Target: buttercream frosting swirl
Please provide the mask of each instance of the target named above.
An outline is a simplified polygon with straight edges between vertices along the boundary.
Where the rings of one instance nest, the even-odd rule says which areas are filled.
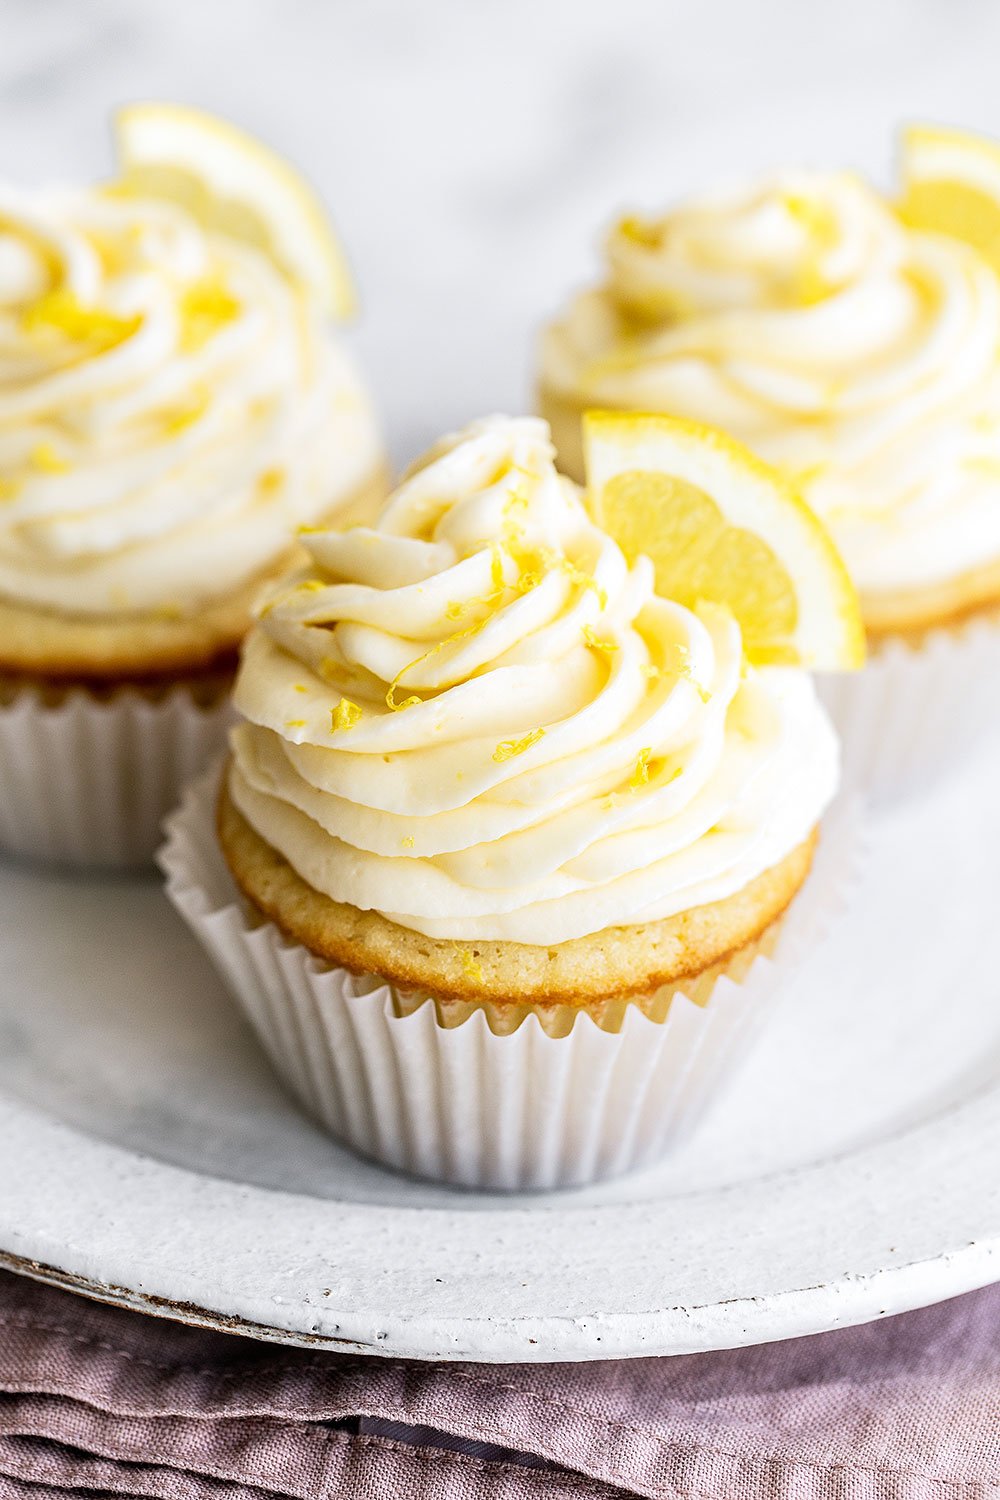
[[[878,193],[852,174],[798,172],[706,197],[658,221],[624,220],[609,237],[607,284],[580,297],[545,337],[542,385],[586,405],[665,410],[721,426],[791,473],[833,532],[865,597],[937,585],[1000,557],[1000,280],[979,253],[953,238],[911,231]]]
[[[246,644],[234,698],[245,720],[234,732],[230,792],[241,813],[314,889],[433,937],[558,943],[612,926],[653,920],[731,894],[790,853],[812,830],[836,787],[836,740],[805,672],[745,665],[738,623],[719,606],[690,610],[654,594],[651,564],[641,556],[631,569],[617,544],[591,521],[574,483],[556,473],[545,423],[493,417],[441,442],[388,500],[375,527],[307,534],[311,565],[272,594]]]
[[[284,554],[291,529],[331,511],[374,474],[381,457],[371,406],[351,362],[311,301],[265,255],[232,238],[205,230],[180,206],[98,190],[23,191],[4,187],[0,192],[0,598],[77,616],[107,616],[154,611],[185,614],[234,591]]]

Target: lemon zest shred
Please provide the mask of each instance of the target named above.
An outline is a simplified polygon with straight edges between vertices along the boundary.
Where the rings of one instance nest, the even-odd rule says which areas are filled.
[[[537,554],[543,564],[544,569],[550,571],[560,570],[574,586],[594,591],[602,611],[607,607],[608,599],[606,591],[597,581],[593,575],[578,567],[570,558],[547,547],[540,547]]]
[[[805,194],[788,191],[782,194],[783,205],[788,213],[804,228],[811,238],[825,244],[830,243],[836,234],[836,224],[831,210],[824,204]]]
[[[530,572],[542,577],[550,567],[554,555],[551,550],[540,546],[532,546],[526,543],[521,529],[515,523],[509,522],[503,527],[502,544],[514,562],[522,576]]]
[[[539,728],[518,739],[511,739],[500,742],[496,747],[491,758],[498,763],[503,763],[512,758],[523,754],[540,740],[545,734],[544,728]]]
[[[401,841],[401,846],[405,849],[412,849],[415,844],[415,837],[411,835],[403,838]]]
[[[207,386],[200,386],[194,390],[187,404],[163,411],[161,419],[162,431],[165,436],[177,436],[192,426],[204,416],[211,402],[211,394]]]
[[[650,760],[652,753],[652,747],[645,747],[639,751],[629,782],[630,790],[638,790],[649,782],[650,776]]]
[[[502,551],[500,545],[495,542],[490,542],[491,562],[491,592],[464,600],[451,600],[445,608],[445,618],[454,621],[459,619],[471,609],[481,606],[491,610],[503,596],[508,586],[504,576]],[[460,637],[451,637],[440,643],[435,649],[439,649]],[[481,628],[485,621],[475,628]]]
[[[180,350],[185,353],[192,353],[202,349],[218,331],[237,316],[241,307],[239,300],[232,294],[218,274],[206,276],[190,284],[181,295],[178,306]]]
[[[362,716],[362,710],[360,706],[351,700],[342,696],[335,708],[331,709],[331,732],[350,730],[359,722]]]
[[[385,696],[386,705],[392,712],[398,712],[420,704],[424,701],[419,695],[413,694],[400,702],[395,701],[395,692],[398,686],[398,679],[410,668],[405,666],[389,686]]]
[[[258,480],[258,491],[264,495],[273,495],[284,485],[286,477],[285,471],[278,465],[262,472]]]
[[[812,305],[828,295],[834,285],[823,273],[819,259],[836,241],[836,223],[832,213],[828,207],[805,194],[786,192],[782,196],[783,205],[788,213],[803,229],[811,242],[812,254],[801,266],[796,290],[799,301],[806,305]]]
[[[302,719],[289,719],[285,721],[287,728],[291,729],[305,727],[306,721]]]
[[[319,579],[303,580],[286,588],[281,588],[270,598],[257,608],[256,613],[258,618],[262,618],[269,614],[276,609],[293,603],[297,595],[304,593],[314,593],[324,589],[328,586]]]
[[[503,592],[505,585],[502,552],[497,542],[491,542],[490,546],[491,558],[491,582],[493,594],[498,595]]]
[[[698,694],[704,704],[709,702],[712,696],[710,690],[704,688],[694,675],[690,665],[688,648],[678,643],[675,648],[678,656],[678,663],[673,669],[650,662],[642,663],[641,670],[648,681],[657,681],[669,672],[677,678],[688,681]]]
[[[504,505],[503,515],[508,519],[514,513],[521,513],[527,511],[530,503],[528,495],[519,486],[510,490]],[[514,465],[516,471],[532,479],[537,477]]]
[[[541,574],[546,568],[545,548],[531,547],[525,541],[523,529],[518,523],[512,520],[506,520],[501,530],[501,544],[517,567],[521,576],[529,571]]]
[[[690,662],[690,653],[688,648],[678,643],[676,648],[679,660],[676,670],[676,675],[692,685],[703,703],[709,702],[711,694],[695,677]]]
[[[297,683],[293,685],[293,690],[300,693],[306,693],[308,690],[307,684]]]
[[[599,637],[590,624],[585,624],[582,629],[583,637],[586,645],[594,649],[608,653],[615,652],[618,648],[616,641]]]
[[[421,697],[414,696],[398,704],[393,701],[393,696],[402,676],[414,668],[428,661],[444,649],[461,641],[470,638],[480,632],[492,617],[488,615],[481,620],[443,639],[402,668],[390,684],[386,699],[388,706],[395,711],[423,701]],[[471,604],[483,601],[470,601]]]
[[[57,474],[67,472],[71,465],[58,453],[52,444],[44,442],[36,445],[31,454],[31,463],[35,468],[47,473]]]
[[[470,949],[460,949],[459,954],[465,974],[477,982],[481,983],[484,977],[481,964],[477,960]]]
[[[608,598],[606,590],[599,584],[594,576],[579,568],[567,557],[563,557],[558,561],[558,565],[574,585],[593,590],[603,611],[607,606]]]
[[[536,586],[547,573],[556,570],[562,571],[574,585],[593,590],[602,610],[607,607],[608,600],[606,591],[591,574],[576,566],[569,557],[541,544],[533,546],[526,543],[522,529],[516,522],[508,520],[503,526],[501,543],[519,569],[520,577],[518,586],[523,593]]]
[[[140,316],[122,317],[102,308],[85,306],[74,293],[65,288],[56,288],[45,293],[23,313],[21,321],[23,329],[29,333],[59,332],[75,342],[88,342],[103,351],[123,342],[137,330],[141,322]]]

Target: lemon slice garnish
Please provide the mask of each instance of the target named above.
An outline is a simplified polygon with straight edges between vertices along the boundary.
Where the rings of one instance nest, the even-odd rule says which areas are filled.
[[[715,429],[662,415],[589,411],[583,419],[588,503],[597,522],[614,537],[630,560],[643,553],[654,563],[657,592],[690,608],[701,602],[726,605],[739,622],[748,659],[756,664],[789,664],[820,670],[854,669],[864,661],[864,630],[857,593],[836,548],[817,517],[786,482],[741,445]]]
[[[355,291],[345,257],[315,191],[278,154],[229,123],[197,109],[161,103],[140,103],[121,108],[115,116],[115,138],[121,169],[120,189],[137,195],[164,198],[182,205],[208,229],[228,234],[265,252],[284,272],[309,289],[332,316],[345,319],[355,311]]]
[[[991,262],[994,269],[1000,274],[1000,145],[963,131],[916,125],[903,133],[901,167],[903,192],[898,210],[905,223],[912,228],[946,234],[970,244]]]

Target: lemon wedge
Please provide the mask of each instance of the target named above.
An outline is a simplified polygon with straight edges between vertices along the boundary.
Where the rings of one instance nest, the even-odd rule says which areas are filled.
[[[283,271],[312,292],[330,315],[343,319],[355,312],[355,291],[345,257],[315,191],[278,154],[229,123],[192,107],[150,102],[125,106],[115,115],[115,137],[121,172],[118,190],[176,201],[193,214],[205,227],[247,242],[266,253]]]
[[[663,415],[588,411],[583,423],[588,502],[596,522],[614,537],[630,560],[643,553],[654,563],[657,592],[688,607],[707,602],[728,606],[741,627],[746,655],[753,664],[796,665],[818,670],[849,670],[864,664],[864,629],[857,593],[835,546],[819,520],[788,483],[745,448],[713,428]]]
[[[903,133],[901,165],[903,192],[898,211],[906,224],[913,228],[947,234],[974,246],[1000,274],[1000,145],[963,131],[926,126],[913,126]]]

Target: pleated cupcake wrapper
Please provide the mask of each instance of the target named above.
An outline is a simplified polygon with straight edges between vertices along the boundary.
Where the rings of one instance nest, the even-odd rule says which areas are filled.
[[[69,867],[130,868],[150,864],[162,837],[162,818],[175,807],[184,784],[207,765],[224,745],[232,713],[225,695],[202,707],[189,688],[180,683],[156,699],[128,686],[103,699],[77,687],[52,704],[31,686],[18,690],[12,701],[0,707],[0,847],[19,856]]]
[[[756,940],[741,947],[738,953],[685,981],[639,997],[617,996],[599,1001],[588,1000],[585,1007],[567,1002],[546,1004],[541,1009],[528,1002],[447,999],[393,989],[395,1008],[400,1015],[408,1015],[423,1004],[432,1003],[438,1024],[447,1028],[462,1024],[478,1011],[484,1013],[489,1029],[496,1035],[506,1035],[515,1031],[529,1015],[536,1016],[544,1032],[554,1038],[565,1036],[572,1030],[583,1008],[594,1025],[607,1032],[618,1032],[631,1009],[637,1008],[651,1020],[658,1023],[664,1021],[676,995],[682,991],[688,1000],[702,1007],[706,1004],[720,976],[724,973],[732,980],[742,981],[759,954],[772,955],[783,923],[779,919]]]
[[[247,908],[236,891],[215,837],[215,807],[220,773],[217,767],[193,784],[167,826],[167,841],[157,857],[167,877],[167,893],[203,945],[251,1022],[280,1076],[318,1123],[357,1152],[400,1171],[471,1188],[534,1190],[586,1184],[654,1161],[687,1132],[748,1050],[844,901],[858,862],[858,805],[838,809],[827,819],[811,875],[780,926],[772,958],[757,956],[742,981],[719,977],[705,1005],[675,993],[664,1020],[652,1021],[631,1005],[618,1031],[601,1030],[582,1012],[568,1035],[549,1036],[533,1013],[511,1034],[496,1035],[479,1009],[457,1025],[442,1026],[430,999],[417,1006],[374,976],[358,977],[322,961]]]
[[[980,618],[959,627],[931,630],[918,645],[891,638],[877,648],[862,671],[819,678],[819,692],[842,738],[844,787],[857,789],[877,804],[909,799],[961,764],[966,756],[988,737],[1000,734],[1000,619]]]

